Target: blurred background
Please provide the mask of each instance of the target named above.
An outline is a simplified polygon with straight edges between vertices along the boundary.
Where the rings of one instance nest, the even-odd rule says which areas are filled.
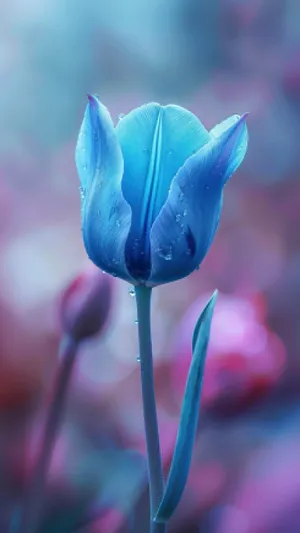
[[[190,337],[197,317],[215,287],[220,290],[207,362],[197,439],[188,486],[169,528],[174,533],[299,533],[300,523],[300,306],[300,150],[300,0],[119,0],[83,2],[79,0],[1,0],[0,71],[0,421],[0,532],[12,531],[31,477],[34,452],[58,362],[57,350],[61,334],[58,305],[61,292],[88,264],[81,238],[79,184],[74,162],[74,148],[88,93],[97,93],[117,122],[118,116],[149,100],[182,105],[195,113],[208,129],[231,114],[249,112],[249,150],[244,163],[226,187],[223,213],[218,233],[201,269],[182,281],[155,289],[153,301],[153,335],[159,418],[165,471],[170,464],[190,356]],[[115,279],[109,322],[103,335],[82,344],[69,392],[65,421],[55,447],[47,488],[47,499],[41,533],[106,533],[147,532],[147,495],[144,440],[139,373],[135,304],[126,283]]]

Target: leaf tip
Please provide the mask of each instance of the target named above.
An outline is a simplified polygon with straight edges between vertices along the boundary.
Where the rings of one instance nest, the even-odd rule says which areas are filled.
[[[209,302],[213,302],[215,304],[216,301],[219,293],[218,289],[214,289],[216,290],[214,291]]]

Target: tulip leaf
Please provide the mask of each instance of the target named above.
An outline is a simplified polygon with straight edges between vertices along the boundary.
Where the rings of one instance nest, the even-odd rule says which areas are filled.
[[[167,522],[175,510],[179,502],[185,487],[188,476],[198,421],[200,399],[206,354],[209,339],[211,322],[217,295],[216,290],[202,312],[195,326],[192,345],[193,349],[192,361],[190,367],[185,390],[176,442],[171,465],[164,493],[154,520],[157,522]]]

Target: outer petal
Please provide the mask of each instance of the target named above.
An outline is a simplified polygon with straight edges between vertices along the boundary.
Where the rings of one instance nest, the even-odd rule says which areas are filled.
[[[234,159],[231,163],[233,170],[229,169],[227,180],[242,162],[246,154],[248,143],[248,131],[246,125],[240,130],[240,136],[238,142],[238,149],[233,153]],[[220,137],[224,134],[226,135],[226,132],[240,121],[241,117],[240,115],[233,115],[220,123],[210,130],[210,134],[211,138],[216,139]],[[242,118],[244,118],[249,114],[245,113]]]
[[[123,118],[119,123],[116,130],[124,158],[124,174],[122,184],[124,196],[132,208],[132,223],[126,247],[126,259],[128,268],[134,277],[144,280],[149,276],[151,268],[150,243],[150,231],[154,221],[159,213],[167,198],[171,182],[177,171],[192,154],[200,149],[210,138],[208,132],[197,118],[190,112],[178,106],[171,105],[163,107],[156,103],[151,103],[136,109]]]
[[[202,261],[212,241],[218,225],[222,202],[222,191],[225,183],[240,164],[242,159],[240,154],[246,155],[244,144],[246,124],[245,115],[217,137],[213,138],[194,155],[190,157],[178,172],[172,183],[169,196],[167,201],[153,225],[151,232],[151,255],[152,269],[148,284],[152,285],[174,281],[190,274]]]
[[[125,265],[125,245],[131,222],[131,208],[124,198],[121,189],[121,183],[123,172],[123,160],[121,150],[116,137],[113,124],[107,109],[96,98],[90,96],[89,101],[79,135],[76,151],[76,163],[82,187],[82,230],[85,247],[89,257],[96,265],[105,271],[129,281],[133,281]]]

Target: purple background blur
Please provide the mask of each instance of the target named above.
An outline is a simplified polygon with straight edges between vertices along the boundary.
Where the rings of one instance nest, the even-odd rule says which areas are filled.
[[[83,2],[79,0],[1,0],[0,53],[0,395],[0,531],[4,533],[22,500],[31,472],[31,462],[57,364],[57,350],[60,334],[57,305],[62,288],[88,264],[80,234],[80,203],[74,157],[76,139],[86,103],[86,92],[98,94],[114,118],[149,100],[182,105],[193,111],[208,128],[232,114],[249,111],[249,150],[244,163],[226,187],[221,226],[201,269],[186,279],[153,291],[153,337],[162,446],[166,470],[170,461],[190,356],[189,339],[197,314],[215,287],[221,294],[206,370],[198,437],[188,486],[169,531],[188,533],[300,533],[300,197],[300,0],[119,0]],[[103,337],[83,345],[70,391],[66,420],[55,450],[49,481],[48,516],[58,516],[56,526],[46,516],[43,533],[60,532],[58,522],[64,514],[73,516],[61,533],[80,531],[90,533],[147,532],[143,421],[139,377],[135,303],[125,282],[116,280],[113,306],[108,329]]]

